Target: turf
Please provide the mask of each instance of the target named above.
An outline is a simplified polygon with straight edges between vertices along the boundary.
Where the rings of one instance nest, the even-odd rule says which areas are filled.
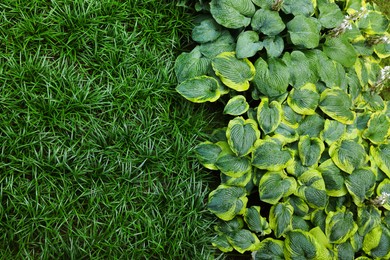
[[[213,253],[210,243],[213,219],[206,213],[204,200],[207,196],[212,178],[200,168],[189,149],[194,146],[211,125],[212,118],[204,107],[185,102],[174,90],[176,82],[173,71],[174,60],[188,42],[191,16],[183,4],[174,1],[148,0],[117,1],[109,0],[1,0],[0,8],[0,144],[0,259],[209,259]]]

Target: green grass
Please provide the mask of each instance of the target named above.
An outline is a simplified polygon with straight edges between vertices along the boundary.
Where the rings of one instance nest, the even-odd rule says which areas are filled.
[[[176,82],[173,71],[174,60],[188,41],[191,15],[173,1],[149,0],[51,0],[1,0],[0,8],[0,144],[0,259],[209,259],[213,253],[210,243],[213,219],[205,210],[205,201],[213,178],[204,172],[193,157],[190,149],[200,140],[212,120],[205,108],[183,100],[174,90]]]

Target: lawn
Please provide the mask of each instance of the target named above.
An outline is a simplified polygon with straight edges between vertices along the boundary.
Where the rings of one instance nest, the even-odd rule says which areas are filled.
[[[174,60],[185,48],[189,38],[191,14],[175,1],[147,0],[51,0],[2,0],[0,4],[0,178],[0,259],[209,259],[213,253],[210,242],[213,220],[206,211],[204,201],[211,189],[209,185],[213,179],[197,163],[190,150],[212,126],[210,117],[203,106],[197,106],[183,100],[175,91],[176,80],[173,71]]]

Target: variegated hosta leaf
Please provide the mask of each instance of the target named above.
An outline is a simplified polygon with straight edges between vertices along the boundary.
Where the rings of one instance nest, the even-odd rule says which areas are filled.
[[[287,100],[288,105],[293,109],[296,113],[304,115],[311,115],[315,114],[315,111],[318,105],[320,97],[319,93],[318,93],[315,85],[311,83],[308,83],[300,87],[291,90]]]
[[[217,76],[219,76],[222,82],[227,86],[237,91],[245,91],[249,89],[249,82],[254,78],[255,74],[255,68],[251,62],[247,59],[237,59],[235,53],[236,52],[223,52],[216,56],[212,61],[212,66]]]
[[[303,117],[303,116],[297,113],[288,105],[284,103],[285,104],[282,104],[283,113],[284,117],[283,118],[287,123],[293,127],[297,128]]]
[[[276,204],[282,197],[286,197],[294,193],[297,187],[297,184],[294,178],[287,176],[282,170],[277,172],[267,172],[261,179],[258,187],[259,191],[260,200],[272,204]]]
[[[323,248],[317,240],[315,236],[310,233],[309,232],[297,229],[287,233],[285,241],[285,251],[284,249],[286,259],[329,259],[327,255],[323,255],[327,248]]]
[[[259,35],[257,32],[253,31],[244,31],[238,36],[236,50],[236,55],[238,59],[240,59],[252,57],[259,51],[264,48],[263,47],[263,43],[259,41]]]
[[[222,31],[222,27],[210,16],[202,16],[195,20],[195,25],[192,31],[192,39],[197,42],[200,43],[210,42],[215,40],[220,36]]]
[[[292,230],[292,224],[293,208],[291,205],[284,203],[279,203],[277,204],[272,206],[270,210],[269,219],[269,224],[274,233],[277,238],[280,238],[281,236],[285,236],[285,233],[291,230]]]
[[[270,234],[272,231],[270,228],[266,218],[262,217],[260,214],[260,207],[258,206],[253,206],[251,207],[246,209],[245,213],[244,214],[244,219],[247,224],[249,229],[254,232],[257,233],[262,236]]]
[[[265,9],[258,9],[254,15],[251,21],[251,26],[254,30],[262,33],[269,36],[273,36],[277,35],[284,30],[285,26],[285,24],[277,11],[273,11]]]
[[[329,201],[325,210],[327,212],[342,210],[344,206],[348,206],[351,205],[351,200],[350,196],[343,196],[341,197],[329,197]]]
[[[330,145],[334,142],[340,139],[343,134],[345,134],[346,130],[346,125],[338,121],[326,119],[325,121],[324,128],[321,132],[320,136],[322,140],[326,142],[329,146]]]
[[[388,178],[387,178],[383,180],[383,181],[379,183],[376,191],[377,197],[374,201],[375,204],[380,204],[377,206],[383,206],[385,209],[390,210],[390,179]],[[375,202],[375,200],[378,200],[378,202]]]
[[[222,152],[222,148],[218,145],[210,142],[204,142],[202,143],[201,143],[195,147],[195,152],[198,159],[201,164],[205,167],[211,170],[216,170],[218,169],[215,165],[216,162],[220,153]]]
[[[224,109],[223,113],[235,116],[241,115],[247,112],[249,108],[249,104],[247,102],[245,97],[241,95],[237,95],[235,96],[229,100]]]
[[[228,235],[231,233],[237,232],[237,231],[241,230],[244,226],[244,222],[242,218],[240,217],[235,217],[235,218],[229,221],[222,221],[217,224],[214,228],[217,233],[220,234],[224,234]]]
[[[375,146],[371,146],[370,150],[370,154],[379,168],[390,178],[390,143],[385,143],[381,144],[376,147]]]
[[[309,206],[313,208],[324,208],[328,201],[328,197],[325,188],[325,183],[319,171],[311,169],[301,175],[298,179],[298,183],[301,184],[298,188],[296,195],[306,201]]]
[[[358,217],[357,216],[358,233],[362,236],[364,236],[370,231],[377,226],[381,224],[381,212],[378,208],[373,205],[368,205],[366,206],[360,207],[357,209]]]
[[[351,111],[352,103],[350,96],[341,89],[339,88],[333,88],[331,89],[327,89],[321,93],[320,102],[319,106],[323,112],[332,118],[344,124],[352,124],[356,116],[355,112]]]
[[[348,192],[345,186],[344,181],[345,183],[344,177],[339,168],[335,165],[331,159],[329,159],[321,163],[317,169],[321,174],[323,179],[324,179],[326,189],[326,193],[330,196],[337,197],[343,196]]]
[[[299,157],[296,153],[295,155],[295,159],[292,163],[288,165],[286,169],[287,173],[297,178],[298,177],[302,175],[305,172],[310,169],[312,168],[310,167],[304,166],[299,158]]]
[[[287,123],[282,121],[279,125],[275,130],[274,132],[274,136],[272,136],[272,138],[277,139],[282,143],[285,144],[292,143],[298,140],[299,138],[296,128],[292,127],[291,125]]]
[[[225,221],[231,220],[238,215],[242,215],[245,211],[246,206],[248,199],[246,196],[246,189],[241,187],[231,187],[221,184],[217,188],[209,194],[208,209],[213,213],[219,218]]]
[[[236,43],[235,40],[228,30],[224,30],[221,34],[215,41],[206,43],[202,43],[199,47],[201,53],[206,57],[210,59],[212,59],[221,53],[226,52],[230,52],[234,51],[236,47]],[[211,60],[210,63],[211,65]]]
[[[251,17],[252,17],[256,10],[254,5],[251,0],[212,0],[210,3],[210,11],[215,20],[224,27],[232,29],[236,29],[250,25]]]
[[[222,234],[220,234],[212,239],[212,245],[220,250],[225,253],[233,251],[233,247],[230,244],[228,240],[226,235]]]
[[[309,49],[316,48],[319,44],[320,36],[320,32],[321,26],[317,19],[310,17],[306,17],[302,15],[296,15],[292,20],[287,23],[287,26],[291,41],[294,45],[298,46],[302,46]]]
[[[324,209],[317,209],[313,211],[312,211],[310,215],[310,219],[314,226],[319,227],[320,227],[323,232],[325,232],[326,219],[327,215],[327,214]]]
[[[368,139],[374,144],[380,144],[385,142],[387,137],[389,136],[390,130],[390,120],[386,114],[382,112],[377,112],[372,114],[368,122],[368,128],[364,131],[363,132],[362,137]]]
[[[323,142],[318,138],[314,137],[315,138],[310,138],[310,136],[306,135],[302,136],[301,135],[298,145],[299,156],[303,165],[306,166],[311,166],[316,165],[321,157],[321,155],[325,149],[325,146]]]
[[[362,91],[356,100],[356,105],[359,109],[363,109],[375,112],[378,111],[382,111],[386,108],[385,103],[381,96],[376,93],[374,93],[370,91]]]
[[[204,57],[200,51],[200,49],[197,45],[190,53],[183,53],[178,56],[175,62],[175,73],[179,83],[189,79],[207,74],[210,69],[211,63],[211,59]]]
[[[350,242],[348,241],[343,243],[334,245],[335,253],[335,257],[337,257],[337,259],[358,259],[356,258],[355,257],[355,252]]]
[[[258,249],[260,245],[260,242],[257,236],[253,233],[248,230],[244,229],[242,229],[237,232],[230,235],[227,238],[229,242],[233,247],[235,250],[242,254],[246,251],[254,251]]]
[[[266,135],[274,131],[279,125],[282,119],[283,113],[283,111],[280,103],[276,101],[271,101],[273,102],[269,103],[269,99],[267,97],[263,97],[257,109],[257,120],[258,122],[260,127]]]
[[[221,183],[225,185],[230,186],[246,187],[250,182],[252,178],[252,173],[253,172],[249,171],[237,178],[231,177],[223,173],[221,173]]]
[[[238,156],[241,157],[246,155],[250,153],[256,140],[260,139],[260,132],[257,127],[257,123],[254,120],[250,119],[245,120],[245,119],[241,117],[237,117],[229,122],[226,134],[231,150]]]
[[[336,165],[342,170],[350,174],[356,169],[360,168],[368,162],[368,157],[365,150],[363,145],[353,140],[342,139],[338,141],[333,143],[332,144],[329,149],[329,154]]]
[[[366,199],[370,198],[374,191],[375,186],[376,182],[376,177],[372,169],[368,167],[363,167],[365,168],[356,169],[346,178],[345,183],[348,190],[353,199],[354,203],[358,206],[362,206]]]
[[[264,140],[258,140],[256,141],[254,150],[252,154],[252,165],[260,169],[271,171],[279,171],[287,167],[294,159],[294,154],[292,150],[283,148],[279,142],[272,139],[268,139]]]
[[[375,45],[374,48],[375,53],[377,54],[380,59],[385,59],[389,57],[390,57],[390,44],[388,43],[380,43]],[[387,35],[388,39],[390,36],[388,33]]]
[[[298,229],[306,231],[309,231],[311,227],[311,223],[310,223],[303,218],[304,217],[296,216],[294,213],[292,220],[292,228],[293,230]]]
[[[365,253],[369,255],[375,259],[389,259],[390,257],[390,232],[388,228],[387,228],[383,225],[378,225],[367,234],[364,238],[363,245],[363,249]]]
[[[239,157],[233,154],[228,154],[224,155],[220,155],[215,164],[216,167],[223,173],[231,177],[235,178],[239,178],[249,171],[251,170],[251,163],[249,158],[247,157]]]
[[[333,212],[334,211],[329,212],[326,221],[326,227],[325,232],[328,238],[330,243],[340,244],[345,242],[349,238],[354,235],[358,228],[357,224],[354,221],[352,212],[346,212],[345,208],[339,211]]]
[[[361,30],[365,33],[372,35],[385,33],[388,30],[390,21],[387,17],[380,12],[378,11],[369,11],[367,15],[359,19],[358,25]]]
[[[271,238],[267,238],[263,240],[260,243],[259,249],[252,254],[254,260],[262,260],[266,259],[279,260],[283,260],[285,259],[284,254],[284,241],[278,240]]]
[[[323,129],[325,120],[320,115],[316,114],[313,115],[305,116],[303,120],[301,121],[297,130],[299,135],[308,135],[311,137],[319,137],[320,133]]]
[[[308,215],[309,211],[309,207],[303,199],[293,195],[292,195],[287,198],[286,202],[293,206],[294,210],[294,215],[301,217],[303,217],[306,219],[310,219],[310,215]]]
[[[187,80],[183,82],[176,87],[177,92],[182,95],[186,99],[195,103],[212,102],[216,101],[220,96],[221,94],[219,89],[219,85],[217,80],[212,77],[206,76],[198,76],[200,77],[195,77]]]
[[[344,35],[340,37],[329,37],[327,38],[323,47],[323,50],[326,55],[333,60],[338,62],[344,66],[347,67],[352,67],[355,63],[357,56],[357,54],[353,46]]]
[[[309,53],[306,54],[301,51],[296,50],[289,53],[290,52],[285,52],[282,59],[288,66],[290,70],[290,84],[295,88],[299,88],[304,85],[308,83],[314,83],[318,82],[319,76],[317,69],[318,65],[318,61],[316,57],[312,57]],[[318,106],[318,99],[317,104]]]

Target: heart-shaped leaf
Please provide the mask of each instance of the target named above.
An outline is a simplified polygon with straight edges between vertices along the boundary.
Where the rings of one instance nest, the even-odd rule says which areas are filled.
[[[306,17],[303,15],[296,15],[292,20],[287,23],[287,27],[291,40],[294,45],[301,46],[311,49],[317,47],[319,44],[320,36],[320,32],[321,26],[317,19],[310,17]]]
[[[176,91],[188,100],[194,102],[194,103],[213,102],[217,100],[220,97],[221,93],[220,93],[218,81],[212,77],[206,76],[198,76],[200,77],[195,77],[187,80],[183,82],[176,87]]]
[[[292,224],[293,210],[294,210],[292,206],[286,203],[276,203],[278,204],[272,206],[270,210],[269,219],[269,223],[271,228],[274,232],[275,236],[278,238],[285,235],[288,231],[292,230]]]
[[[248,26],[251,22],[251,18],[254,14],[256,10],[254,5],[251,0],[212,0],[210,3],[210,11],[215,20],[221,25],[227,28],[233,29],[237,29],[239,28]]]
[[[257,31],[269,36],[273,36],[277,35],[284,30],[285,26],[285,25],[282,19],[279,15],[279,12],[265,9],[260,9],[258,10],[257,10],[253,17],[251,22],[251,26],[253,30]]]
[[[270,171],[279,171],[287,167],[294,159],[294,154],[292,150],[283,148],[281,144],[277,141],[272,139],[268,139],[264,140],[257,140],[254,146],[254,150],[252,154],[252,165],[260,169],[264,169]]]
[[[226,133],[227,139],[231,149],[237,156],[241,157],[246,155],[250,153],[256,140],[260,138],[260,133],[257,127],[257,123],[254,120],[250,119],[245,120],[241,117],[237,117],[230,121]]]
[[[287,99],[288,104],[296,113],[304,115],[311,115],[315,114],[315,111],[319,103],[320,98],[320,94],[318,93],[315,85],[311,83],[308,83],[300,87],[292,89]]]
[[[243,31],[238,37],[237,41],[236,50],[236,55],[238,59],[240,59],[252,57],[259,51],[264,48],[263,47],[263,43],[259,41],[259,36],[257,32],[253,31]]]
[[[287,176],[284,172],[280,171],[278,172],[268,172],[260,178],[259,189],[259,195],[261,200],[270,204],[277,204],[282,197],[286,197],[292,194],[297,188],[297,184],[294,178]]]
[[[279,125],[281,121],[283,115],[283,111],[280,103],[276,101],[272,101],[270,104],[268,98],[264,97],[261,101],[257,109],[257,120],[259,124],[260,127],[266,135],[274,131]]]
[[[351,111],[352,101],[349,95],[339,88],[333,88],[331,89],[327,89],[321,93],[319,106],[323,112],[332,118],[344,124],[352,124],[354,121],[356,116],[355,112]]]
[[[224,109],[223,113],[236,116],[241,115],[247,112],[249,108],[249,105],[246,100],[245,96],[239,95],[237,95],[235,96],[229,100]]]

